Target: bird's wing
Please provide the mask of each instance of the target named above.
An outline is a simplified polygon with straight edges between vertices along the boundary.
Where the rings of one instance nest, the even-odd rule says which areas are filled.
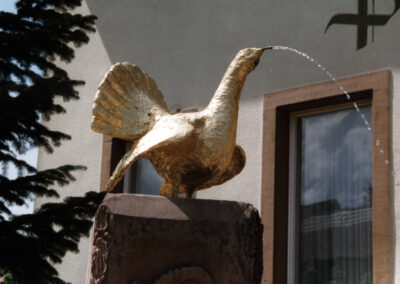
[[[106,190],[111,192],[122,178],[127,170],[138,158],[155,149],[172,144],[181,142],[190,136],[193,131],[193,126],[187,123],[175,123],[171,120],[157,123],[151,131],[138,140],[138,143],[127,153],[123,157],[118,164],[108,182]]]
[[[154,80],[139,67],[128,63],[116,63],[106,75],[99,87],[93,103],[91,128],[95,131],[98,132],[134,142],[141,137],[152,128],[158,118],[168,112],[162,93],[158,88]]]

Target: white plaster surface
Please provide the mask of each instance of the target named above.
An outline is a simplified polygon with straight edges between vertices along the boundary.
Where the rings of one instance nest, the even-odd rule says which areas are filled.
[[[72,77],[86,80],[86,85],[80,89],[81,100],[65,104],[68,114],[54,117],[48,124],[51,128],[61,129],[73,137],[72,141],[66,142],[51,156],[40,151],[38,165],[42,169],[69,163],[86,164],[88,171],[77,174],[77,182],[59,191],[63,196],[81,194],[85,191],[98,189],[101,151],[101,136],[90,131],[91,102],[99,82],[112,64],[121,61],[137,64],[153,77],[164,94],[170,109],[194,107],[201,109],[207,105],[226,68],[238,50],[245,47],[260,47],[268,45],[282,45],[297,48],[311,55],[338,77],[349,76],[384,69],[391,69],[393,73],[393,122],[392,129],[393,151],[393,165],[396,173],[400,172],[400,159],[397,154],[400,150],[400,113],[397,109],[400,104],[400,66],[399,43],[400,12],[394,15],[384,27],[375,27],[375,39],[371,42],[371,28],[369,29],[367,46],[357,51],[356,47],[357,31],[356,27],[344,25],[333,25],[325,35],[324,30],[331,17],[338,13],[357,13],[357,1],[283,0],[207,0],[201,1],[171,0],[167,1],[157,0],[87,0],[87,5],[83,9],[100,17],[97,23],[98,32],[92,36],[90,44],[78,50],[76,60],[67,66]],[[250,74],[243,90],[240,106],[237,142],[245,149],[247,157],[247,165],[241,174],[223,185],[197,193],[198,198],[237,200],[251,203],[260,209],[261,181],[262,112],[263,94],[273,91],[328,80],[325,74],[301,57],[287,52],[267,51],[256,70]],[[400,283],[400,238],[397,233],[400,223],[400,176],[396,174],[392,193],[393,231],[392,241],[393,255],[393,283]],[[59,268],[61,275],[72,283],[84,283],[88,251],[87,242],[82,242],[80,255],[69,254]],[[394,0],[376,1],[376,13],[389,14],[394,10]]]
[[[69,74],[72,79],[84,80],[86,84],[79,88],[80,99],[76,101],[71,101],[63,104],[66,110],[66,114],[56,115],[46,124],[50,129],[58,129],[72,136],[71,140],[63,142],[61,146],[55,149],[54,154],[48,154],[42,150],[39,151],[38,163],[38,169],[44,169],[57,167],[66,164],[75,164],[87,166],[87,170],[75,172],[76,181],[67,186],[60,188],[58,192],[61,198],[68,196],[82,195],[87,191],[99,191],[99,178],[100,172],[102,136],[92,132],[90,128],[92,99],[98,84],[102,79],[111,64],[111,62],[103,45],[100,37],[98,33],[91,35],[91,40],[88,44],[77,50],[75,62],[65,66]],[[56,266],[62,279],[73,284],[85,283],[85,279],[89,247],[89,240],[85,238],[80,241],[79,247],[80,253],[68,253],[64,258],[62,263]],[[35,208],[46,202],[54,202],[54,200],[44,199],[35,199]],[[80,8],[85,13],[89,13],[86,5]]]

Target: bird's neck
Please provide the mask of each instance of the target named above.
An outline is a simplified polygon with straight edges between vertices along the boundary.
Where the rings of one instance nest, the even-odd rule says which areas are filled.
[[[214,95],[207,108],[209,110],[214,113],[217,112],[233,112],[237,115],[239,103],[240,95],[248,72],[244,72],[237,65],[235,61],[233,61],[228,68],[223,77]]]

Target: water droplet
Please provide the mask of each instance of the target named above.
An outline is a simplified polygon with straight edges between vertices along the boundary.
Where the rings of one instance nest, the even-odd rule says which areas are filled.
[[[379,146],[380,145],[380,141],[381,140],[377,139],[375,144],[377,145],[375,146]]]
[[[381,148],[379,152],[382,154],[384,153],[384,150],[382,149]]]
[[[385,164],[387,165],[391,163],[390,162],[389,160],[385,160]],[[392,173],[393,174],[394,174],[393,170]]]

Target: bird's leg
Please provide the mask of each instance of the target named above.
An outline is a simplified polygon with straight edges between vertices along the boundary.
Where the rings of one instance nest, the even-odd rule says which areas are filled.
[[[188,192],[184,193],[183,193],[180,195],[184,198],[185,198],[189,199],[192,198],[192,194],[191,194]]]
[[[177,198],[179,194],[179,186],[173,185],[172,192],[172,197],[173,197]]]
[[[187,189],[186,187],[185,193],[182,194],[183,199],[184,198],[191,199],[193,194],[193,190],[191,189]]]

